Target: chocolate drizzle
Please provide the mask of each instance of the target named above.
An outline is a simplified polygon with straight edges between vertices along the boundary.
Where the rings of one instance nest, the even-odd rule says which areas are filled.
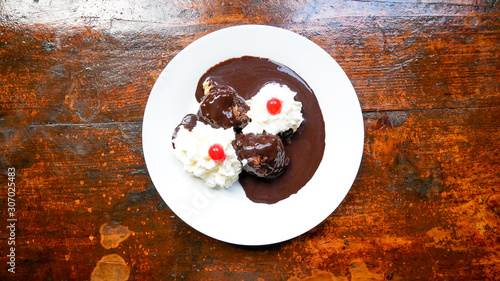
[[[274,179],[267,179],[256,177],[245,172],[241,174],[239,180],[248,198],[255,202],[272,204],[280,201],[299,191],[311,178],[317,169],[322,159],[325,146],[325,130],[323,117],[317,100],[312,90],[303,79],[290,69],[279,63],[263,58],[244,56],[244,57],[231,59],[218,64],[210,69],[200,78],[196,92],[197,101],[201,101],[204,96],[203,82],[209,79],[220,85],[229,85],[242,97],[247,100],[254,96],[266,83],[273,82],[287,85],[292,91],[297,92],[295,99],[302,102],[302,110],[304,121],[290,139],[289,135],[284,143],[286,155],[290,159],[290,163],[282,174]]]
[[[192,114],[187,114],[182,120],[179,125],[175,128],[173,133],[172,136],[172,140],[174,140],[177,136],[178,133],[181,127],[183,127],[189,131],[191,131],[196,125],[198,119],[196,115]],[[172,141],[172,145],[175,150],[175,145]]]

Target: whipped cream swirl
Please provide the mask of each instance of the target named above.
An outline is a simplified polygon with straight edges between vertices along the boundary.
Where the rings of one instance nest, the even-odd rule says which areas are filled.
[[[242,168],[242,164],[238,159],[231,143],[235,137],[234,131],[231,129],[214,128],[199,121],[191,131],[181,126],[173,142],[175,146],[174,153],[177,158],[183,163],[185,171],[204,180],[206,185],[212,188],[221,187],[227,188],[237,181]],[[224,148],[225,158],[223,162],[214,161],[209,154],[209,149],[214,144],[219,144]]]
[[[256,95],[245,102],[250,106],[250,110],[247,112],[247,116],[250,117],[251,121],[242,131],[246,134],[250,133],[259,134],[265,131],[266,132],[272,134],[277,134],[292,129],[294,133],[302,122],[304,120],[301,112],[302,108],[302,103],[294,100],[296,93],[289,89],[288,86],[273,82],[264,85]],[[281,101],[281,111],[277,114],[272,114],[268,111],[267,106],[268,101],[274,98]]]

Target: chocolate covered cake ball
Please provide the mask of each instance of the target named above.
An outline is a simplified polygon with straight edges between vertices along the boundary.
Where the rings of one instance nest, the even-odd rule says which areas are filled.
[[[271,134],[269,134],[265,133],[259,134],[250,133],[248,134],[237,134],[235,139],[233,142],[233,146],[239,159],[243,164],[243,169],[250,174],[263,178],[274,179],[283,173],[289,162],[289,158],[285,154],[284,146],[279,136]]]
[[[216,128],[231,128],[240,129],[246,126],[250,120],[247,114],[249,107],[241,96],[240,97],[232,87],[224,85],[218,85],[208,79],[204,84],[204,88],[205,94],[200,103],[200,107],[197,116],[199,120]]]

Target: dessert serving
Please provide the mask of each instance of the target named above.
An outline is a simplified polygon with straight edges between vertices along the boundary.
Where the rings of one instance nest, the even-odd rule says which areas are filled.
[[[363,155],[364,127],[360,104],[355,91],[345,72],[327,52],[313,42],[294,32],[270,26],[252,25],[240,25],[221,29],[200,37],[180,51],[165,67],[154,84],[145,109],[142,130],[142,145],[148,174],[165,203],[176,216],[201,233],[222,241],[240,245],[267,245],[287,240],[302,234],[316,226],[331,214],[344,199],[355,179]],[[291,118],[282,121],[283,114]],[[266,96],[271,92],[277,95]]]
[[[317,100],[312,90],[302,78],[286,66],[264,58],[247,56],[225,60],[211,68],[199,79],[195,94],[199,107],[197,113],[188,113],[174,130],[172,140],[175,155],[183,165],[186,172],[200,178],[210,187],[230,188],[235,181],[239,180],[248,198],[255,202],[272,204],[287,198],[302,188],[314,174],[322,159],[325,145],[325,131],[323,117]]]

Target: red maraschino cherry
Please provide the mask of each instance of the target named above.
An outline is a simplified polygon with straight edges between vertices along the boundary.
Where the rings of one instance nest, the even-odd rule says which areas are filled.
[[[209,149],[209,155],[212,160],[216,162],[223,162],[226,158],[226,157],[223,146],[220,144],[216,143],[216,144],[211,145]]]
[[[269,113],[269,114],[274,115],[276,115],[280,113],[282,108],[282,103],[280,99],[272,97],[274,98],[269,99],[266,106]]]

